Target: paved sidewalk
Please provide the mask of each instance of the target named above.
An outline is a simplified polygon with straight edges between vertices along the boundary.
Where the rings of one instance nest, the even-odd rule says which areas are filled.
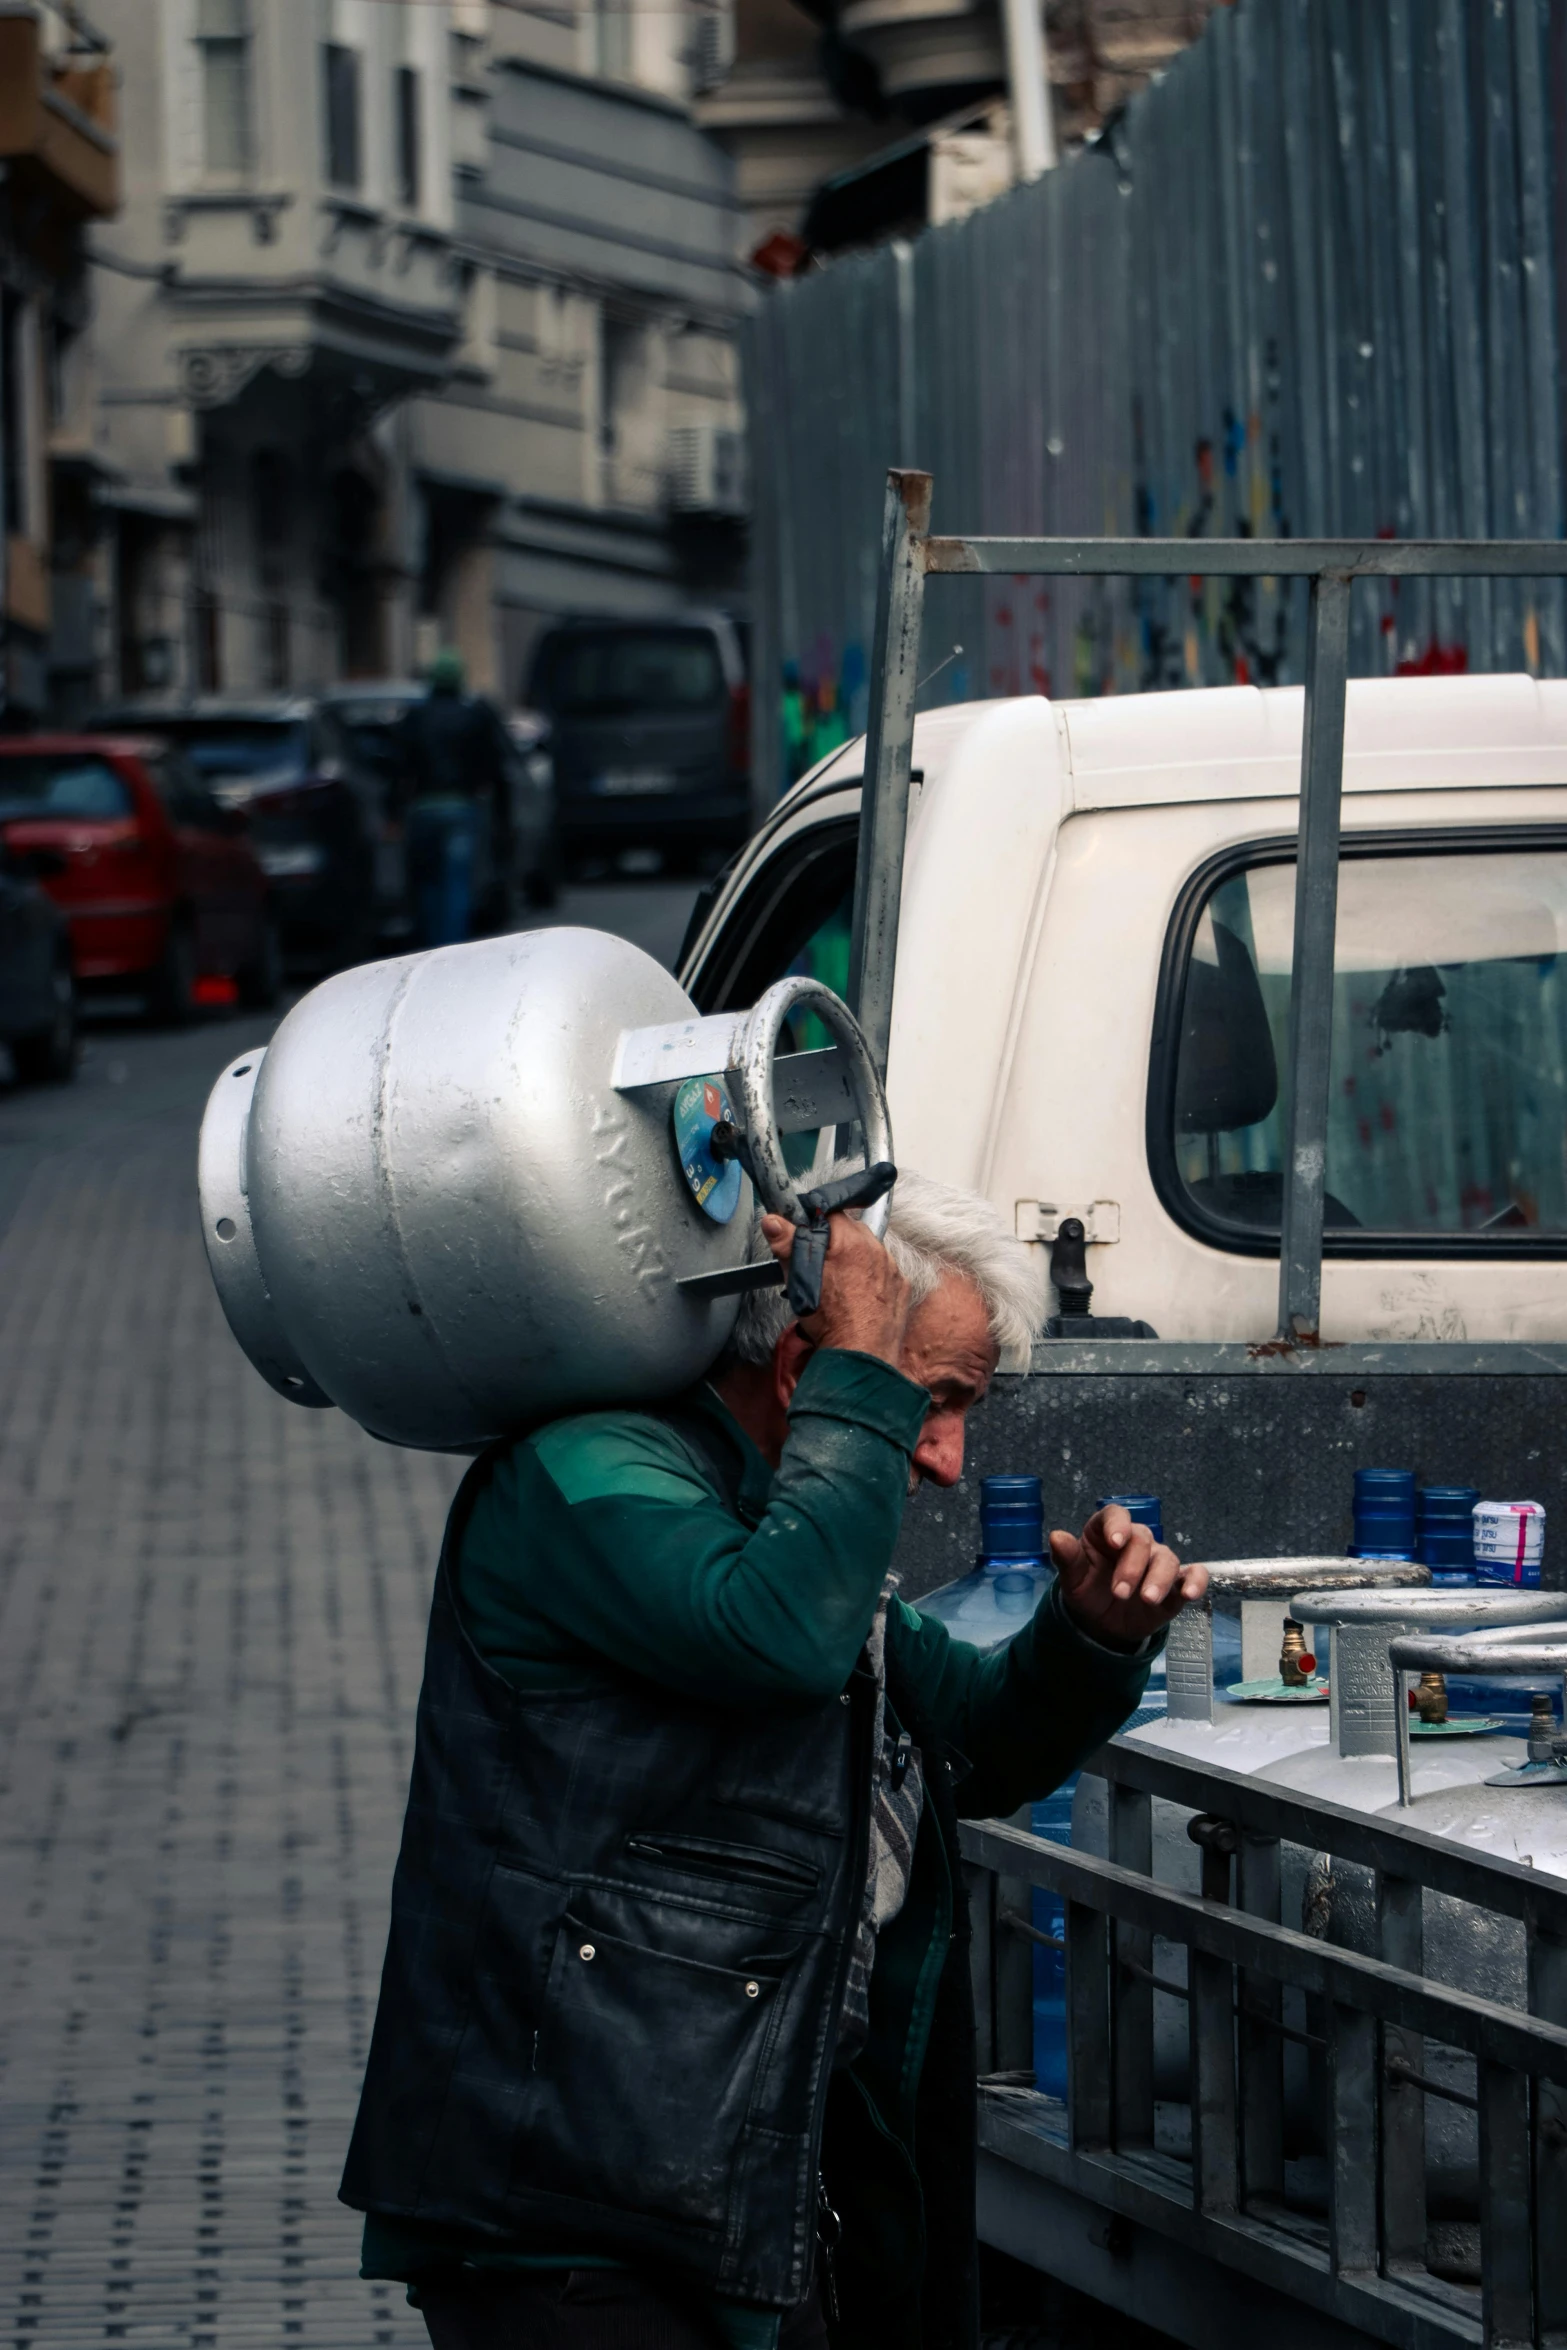
[[[206,1078],[245,1040],[229,1030],[190,1040],[133,1039],[126,1051],[191,1059],[184,1100],[104,1141],[85,1138],[38,1156],[0,1246],[0,2343],[22,2345],[295,2343],[337,2350],[426,2339],[398,2292],[356,2281],[356,2219],[334,2200],[373,2003],[407,1769],[427,1584],[459,1463],[380,1448],[335,1413],[308,1413],[276,1399],[242,1360],[220,1317],[195,1228],[192,1139]]]
[[[0,1090],[0,2350],[279,2345],[321,2350],[428,2344],[400,2289],[357,2281],[358,2219],[335,2200],[373,2011],[408,1770],[424,1622],[445,1510],[464,1463],[379,1446],[338,1415],[286,1405],[251,1371],[223,1324],[197,1233],[193,1151],[210,1082],[265,1027],[248,1015],[176,1036],[100,1027],[73,1086]],[[554,918],[619,928],[667,959],[684,931],[691,886],[573,891]]]

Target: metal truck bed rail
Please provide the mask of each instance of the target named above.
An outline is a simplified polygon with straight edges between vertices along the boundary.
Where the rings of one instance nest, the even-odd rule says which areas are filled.
[[[1315,1346],[1319,1337],[1332,999],[1351,583],[1356,579],[1406,576],[1567,577],[1567,541],[1480,541],[969,538],[931,535],[932,476],[895,468],[887,476],[854,902],[849,1001],[884,1073],[890,1031],[925,580],[945,576],[1295,576],[1311,582],[1306,661],[1282,1203],[1278,1334],[1292,1343]]]
[[[1125,2260],[1135,2231],[1316,2311],[1332,2341],[1339,2327],[1411,2350],[1567,2342],[1567,1887],[1394,1821],[1299,1797],[1238,1774],[1115,1740],[1086,1767],[1108,1780],[1110,1859],[1061,1847],[999,1822],[966,1823],[962,1835],[975,1927],[974,1969],[980,2028],[981,2207],[994,2207],[988,2234],[1025,2253],[1029,2192],[1108,2212]],[[1477,2114],[1482,2286],[1450,2282],[1427,2268],[1426,2107],[1437,2096]],[[1422,1973],[1424,1887],[1523,1923],[1528,2009],[1480,1998]],[[1337,1947],[1280,1923],[1282,1846],[1288,1841],[1375,1869],[1377,1955]],[[1047,1887],[1063,1902],[1068,2096],[1064,2106],[1017,2084],[1032,2067],[1032,1947],[1046,1937],[1030,1918],[1032,1887]],[[1286,2198],[1285,2061],[1292,2046],[1321,2068],[1326,2220]],[[1190,2154],[1155,2143],[1155,1997],[1185,2003],[1190,2063]],[[1155,1795],[1198,1813],[1191,1832],[1202,1853],[1200,1896],[1152,1878]],[[1426,2040],[1473,2059],[1474,2092],[1430,2075]],[[1227,2324],[1217,2306],[1192,2341],[1241,2340],[1245,2311]]]

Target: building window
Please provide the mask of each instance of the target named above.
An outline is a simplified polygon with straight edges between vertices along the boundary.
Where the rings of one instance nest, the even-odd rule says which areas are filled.
[[[43,460],[44,425],[42,411],[45,386],[40,347],[40,319],[37,305],[13,289],[0,287],[0,531],[37,542],[46,536]]]
[[[734,60],[734,26],[732,0],[707,0],[696,8],[690,54],[694,87],[699,94],[719,87],[732,69]]]
[[[358,51],[341,44],[329,43],[322,45],[326,178],[332,187],[356,191],[361,185],[361,138],[360,61]]]
[[[222,690],[221,640],[222,636],[222,605],[216,592],[209,584],[196,587],[193,604],[194,648],[197,690],[203,693],[214,693]]]
[[[253,530],[256,566],[264,586],[277,587],[285,576],[292,529],[292,484],[288,460],[278,448],[260,447],[253,452],[250,469]]]
[[[596,0],[595,13],[597,68],[600,75],[615,81],[626,82],[632,79],[632,11],[634,0]]]
[[[396,70],[394,78],[394,106],[397,196],[401,205],[411,210],[417,208],[421,199],[421,142],[420,75],[415,68],[404,66]]]
[[[287,689],[291,682],[290,647],[290,609],[285,601],[271,601],[265,605],[262,617],[262,683],[266,689],[274,691]]]
[[[208,176],[241,177],[252,169],[252,120],[250,34],[247,0],[197,0],[196,39],[200,62],[202,165]]]
[[[12,289],[0,286],[0,530],[9,535],[26,535],[26,470],[23,447],[24,389],[21,363],[21,299]]]
[[[620,452],[624,414],[633,399],[637,387],[642,337],[638,323],[601,313],[601,338],[599,438],[602,454],[610,460]]]

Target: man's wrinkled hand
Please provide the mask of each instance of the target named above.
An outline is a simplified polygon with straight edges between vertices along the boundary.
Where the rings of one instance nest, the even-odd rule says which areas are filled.
[[[1149,1528],[1133,1522],[1125,1508],[1115,1503],[1096,1512],[1079,1536],[1053,1531],[1049,1541],[1064,1606],[1081,1631],[1110,1645],[1134,1650],[1173,1619],[1186,1604],[1200,1600],[1207,1591],[1207,1571],[1200,1564],[1183,1567],[1170,1547],[1156,1542]]]
[[[799,1327],[815,1347],[859,1351],[898,1365],[910,1309],[910,1288],[879,1241],[852,1215],[842,1212],[831,1215],[819,1310],[801,1320]],[[768,1215],[762,1221],[762,1233],[776,1260],[787,1269],[796,1229],[784,1216]]]

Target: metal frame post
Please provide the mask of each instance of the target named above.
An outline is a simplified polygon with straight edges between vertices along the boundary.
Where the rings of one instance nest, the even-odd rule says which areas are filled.
[[[1119,2151],[1153,2146],[1155,2111],[1153,2057],[1154,2047],[1153,1936],[1145,1930],[1119,1921],[1112,1926],[1112,2061],[1114,2073],[1114,2142]],[[1110,1858],[1121,1866],[1151,1877],[1153,1870],[1152,1798],[1136,1789],[1108,1789]]]
[[[929,529],[933,477],[919,471],[894,469],[888,473],[883,523],[881,571],[871,669],[873,692],[867,729],[853,916],[849,1000],[883,1077],[887,1063],[906,833],[924,577],[919,544]]]
[[[1476,2073],[1479,2114],[1479,2166],[1482,2255],[1482,2321],[1485,2350],[1525,2350],[1539,2338],[1533,2323],[1533,2250],[1528,2076],[1481,2056]],[[1557,2217],[1546,2215],[1546,2231],[1559,2224]]]
[[[1239,2112],[1236,2055],[1237,1972],[1225,1958],[1192,1947],[1187,1954],[1193,2189],[1197,2209],[1214,2214],[1234,2213],[1241,2205]],[[1201,1844],[1201,1893],[1204,1903],[1229,1904],[1232,1876],[1231,1859],[1240,1839],[1232,1824],[1212,1815],[1188,1823],[1188,1835]]]
[[[1282,2197],[1285,2184],[1283,1987],[1262,1973],[1246,1969],[1238,1975],[1239,2012],[1238,2033],[1242,2186],[1245,2200]],[[1281,1842],[1275,1835],[1242,1834],[1237,1855],[1237,1906],[1274,1924],[1281,1922]]]
[[[1541,2079],[1534,2084],[1534,2202],[1536,2229],[1534,2293],[1537,2338],[1544,2343],[1567,2339],[1567,2242],[1559,2225],[1541,2224],[1540,2215],[1567,2211],[1567,2087]],[[1528,2011],[1554,2024],[1567,2024],[1567,1936],[1552,1932],[1549,1922],[1534,1913],[1526,1917]]]
[[[1113,2090],[1109,1950],[1110,1921],[1106,1914],[1086,1903],[1070,1900],[1065,1903],[1066,1995],[1069,2127],[1074,2150],[1103,2149],[1113,2144]]]
[[[917,441],[916,410],[917,359],[915,254],[911,242],[899,237],[892,244],[898,349],[897,389],[900,464],[911,468]]]
[[[1001,0],[1009,86],[1019,178],[1030,182],[1056,167],[1057,155],[1047,61],[1047,41],[1042,0]]]
[[[1425,2266],[1427,2222],[1425,2096],[1418,2079],[1425,2071],[1424,2037],[1391,2023],[1381,2026],[1382,2089],[1380,2163],[1381,2261],[1384,2275]],[[1418,1878],[1377,1871],[1377,1955],[1388,1964],[1417,1975],[1424,1972],[1423,1923],[1423,1886]],[[1403,1674],[1397,1676],[1398,1696],[1403,1697]]]
[[[1339,863],[1342,768],[1347,680],[1350,581],[1346,575],[1325,573],[1312,583],[1305,684],[1300,808],[1289,1025],[1290,1062],[1281,1219],[1279,1336],[1312,1345],[1319,1335],[1327,1128],[1330,1086],[1332,994]]]

